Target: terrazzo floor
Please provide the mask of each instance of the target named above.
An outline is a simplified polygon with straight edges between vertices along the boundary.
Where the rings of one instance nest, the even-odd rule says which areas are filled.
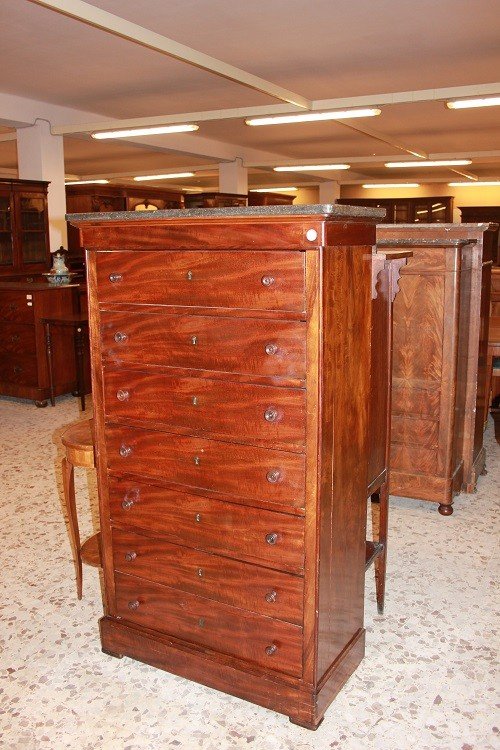
[[[364,661],[326,713],[325,720],[316,733],[291,725],[286,717],[127,659],[117,660],[100,652],[97,622],[102,610],[98,571],[84,567],[84,599],[76,600],[73,564],[61,506],[60,427],[90,415],[79,413],[76,398],[58,398],[56,407],[39,410],[29,403],[7,398],[0,399],[0,474],[2,491],[0,509],[0,748],[35,750],[171,750],[223,750],[249,748],[256,750],[438,750],[491,750],[500,747],[498,704],[498,603],[496,575],[499,566],[498,539],[500,483],[500,449],[494,439],[491,424],[486,434],[489,475],[481,477],[477,494],[458,496],[453,517],[440,517],[434,504],[391,498],[388,587],[385,616],[376,615],[372,570],[367,574],[366,595],[367,652]],[[77,470],[76,488],[83,537],[91,531],[97,508],[94,473]]]

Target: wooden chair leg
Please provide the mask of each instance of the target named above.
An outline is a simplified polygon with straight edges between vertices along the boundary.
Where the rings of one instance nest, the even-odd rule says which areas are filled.
[[[82,563],[80,551],[80,539],[75,497],[74,480],[74,465],[64,457],[62,463],[63,484],[64,490],[64,497],[69,523],[70,540],[75,564],[76,572],[77,596],[80,601],[82,598]]]
[[[388,525],[389,497],[388,486],[386,482],[380,489],[378,493],[379,505],[378,522],[378,542],[381,546],[381,550],[374,562],[375,574],[376,596],[378,613],[382,615],[384,610],[385,596],[386,569],[387,553]]]

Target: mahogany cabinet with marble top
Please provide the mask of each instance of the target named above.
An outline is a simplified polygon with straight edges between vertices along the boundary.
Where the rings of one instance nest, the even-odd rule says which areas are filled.
[[[394,303],[394,339],[392,393],[392,436],[390,482],[390,493],[439,503],[439,511],[444,515],[452,514],[453,496],[463,489],[468,492],[474,491],[479,474],[484,470],[485,452],[483,441],[491,264],[494,250],[495,225],[483,224],[380,225],[376,228],[379,248],[411,248],[413,255],[401,272],[400,291]]]
[[[288,715],[297,724],[316,729],[326,709],[363,657],[365,633],[363,622],[367,489],[376,490],[386,479],[387,411],[372,404],[384,403],[388,392],[387,325],[391,291],[387,258],[375,254],[375,223],[382,211],[329,205],[154,212],[152,216],[123,213],[67,217],[78,229],[87,254],[96,438],[106,611],[100,625],[103,651],[117,656],[126,655]],[[379,359],[373,358],[373,345],[382,347]]]

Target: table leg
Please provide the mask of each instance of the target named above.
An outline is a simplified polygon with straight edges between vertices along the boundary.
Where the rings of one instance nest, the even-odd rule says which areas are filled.
[[[50,397],[51,405],[55,407],[55,400],[54,389],[53,376],[52,353],[52,345],[50,327],[50,323],[46,322],[45,325],[45,331],[46,349],[49,381]]]
[[[77,383],[78,395],[80,396],[82,411],[85,411],[85,402],[84,371],[84,360],[83,353],[84,345],[83,330],[81,326],[78,326],[75,330],[75,343],[76,365]]]

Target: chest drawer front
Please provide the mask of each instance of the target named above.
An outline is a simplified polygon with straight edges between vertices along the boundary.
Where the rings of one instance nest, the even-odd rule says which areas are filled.
[[[132,575],[261,614],[298,624],[302,623],[303,595],[303,578],[238,561],[167,542],[163,539],[152,538],[115,528],[113,532],[113,548],[114,570]]]
[[[154,365],[275,376],[305,377],[305,324],[298,322],[282,322],[203,316],[179,316],[123,313],[106,311],[101,316],[102,325],[101,330],[103,354],[104,359],[120,365]]]
[[[33,300],[27,300],[26,292],[20,291],[2,290],[0,293],[0,320],[29,323],[33,323],[34,317],[33,306],[26,303],[33,302]]]
[[[36,356],[35,354],[15,354],[5,357],[0,353],[0,380],[10,383],[31,386],[38,386],[38,370]]]
[[[235,438],[239,441],[262,443],[302,449],[305,444],[305,395],[304,390],[253,385],[216,380],[160,374],[149,374],[123,370],[104,372],[105,413],[110,420],[132,420],[147,423],[155,423],[220,437]]]
[[[112,522],[168,536],[169,540],[182,545],[187,545],[211,552],[220,553],[263,564],[279,570],[302,572],[304,565],[304,518],[207,498],[157,486],[111,476],[109,484],[110,510]]]
[[[0,351],[18,354],[22,354],[25,352],[35,352],[36,343],[34,326],[28,324],[5,322],[0,323]]]
[[[178,305],[276,310],[304,311],[304,253],[296,252],[166,251],[135,252],[121,251],[117,252],[98,253],[96,257],[97,277],[102,303],[131,301],[143,304]]]
[[[124,619],[164,633],[237,657],[266,668],[284,672],[299,677],[302,673],[302,627],[260,615],[243,612],[237,608],[121,573],[115,573],[117,614]]]
[[[239,497],[251,499],[256,496],[262,500],[303,508],[305,489],[305,460],[303,455],[194,437],[110,425],[105,429],[108,453],[108,466],[112,471],[166,479],[179,484],[229,494],[235,498]]]

